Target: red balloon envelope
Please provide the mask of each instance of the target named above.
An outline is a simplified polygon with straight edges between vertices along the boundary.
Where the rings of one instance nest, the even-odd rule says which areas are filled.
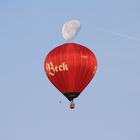
[[[97,68],[97,61],[95,56],[91,50],[79,44],[73,43],[66,43],[55,48],[51,51],[49,53],[46,57],[44,64],[44,68],[47,76],[48,76],[49,79],[58,90],[70,101],[74,100],[73,99],[78,97],[80,93],[81,93],[91,80],[94,76]]]

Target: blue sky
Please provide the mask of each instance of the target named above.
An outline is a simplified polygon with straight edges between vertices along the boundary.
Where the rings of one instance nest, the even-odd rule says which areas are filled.
[[[27,0],[21,1],[15,0],[11,1],[5,0],[1,0],[0,3],[0,140],[69,140],[73,139],[78,140],[140,140],[140,79],[140,5],[140,1],[136,0],[105,0],[107,1],[95,0],[78,1],[72,0],[68,1],[62,0],[58,2],[53,0],[46,0],[35,1]],[[76,19],[81,20],[82,28],[77,37],[71,41],[87,46],[96,54],[98,61],[98,69],[94,79],[79,97],[75,100],[76,106],[76,110],[69,110],[69,101],[56,90],[46,77],[43,67],[44,59],[48,52],[55,47],[66,42],[62,37],[61,30],[63,23],[70,19]]]

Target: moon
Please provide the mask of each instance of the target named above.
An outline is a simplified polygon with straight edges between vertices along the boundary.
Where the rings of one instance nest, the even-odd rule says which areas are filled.
[[[81,26],[81,25],[80,21],[76,20],[70,20],[65,23],[64,24],[62,28],[62,32],[61,30],[64,39],[66,40],[70,40],[74,39],[80,30]]]

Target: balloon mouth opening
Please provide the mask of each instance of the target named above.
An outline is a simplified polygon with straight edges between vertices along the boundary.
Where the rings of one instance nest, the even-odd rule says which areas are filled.
[[[63,94],[70,102],[74,100],[73,99],[78,97],[80,94],[79,92],[67,92]]]

